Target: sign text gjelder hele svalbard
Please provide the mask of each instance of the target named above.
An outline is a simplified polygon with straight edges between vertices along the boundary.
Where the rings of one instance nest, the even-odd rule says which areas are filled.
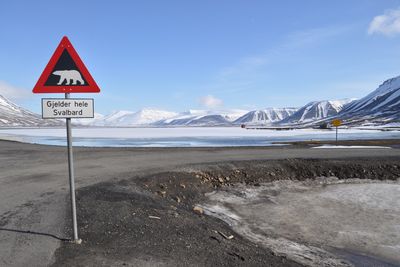
[[[94,103],[93,99],[57,99],[51,98],[53,99],[42,99],[42,114],[43,118],[51,118],[55,119],[60,118],[94,118]]]

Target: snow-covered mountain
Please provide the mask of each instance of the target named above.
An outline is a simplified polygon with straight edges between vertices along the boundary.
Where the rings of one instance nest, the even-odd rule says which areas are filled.
[[[395,122],[400,120],[400,76],[386,80],[376,90],[359,100],[353,102],[348,105],[340,112],[339,116],[350,123],[362,123],[367,121],[371,122],[384,123]]]
[[[176,116],[179,114],[177,113],[168,111],[153,109],[143,109],[136,112],[128,111],[116,111],[109,115],[105,116],[98,114],[94,119],[90,120],[83,121],[82,125],[103,126],[131,126],[150,125],[158,121]]]
[[[156,122],[155,124],[159,126],[227,126],[232,125],[232,122],[244,114],[249,111],[243,110],[234,109],[230,110],[211,111],[203,110],[190,110],[186,112],[181,113],[174,117]]]
[[[297,110],[295,113],[279,122],[279,124],[298,124],[307,123],[335,116],[347,105],[349,105],[355,99],[345,99],[341,100],[327,101],[329,100],[311,102]]]
[[[191,117],[177,118],[170,119],[158,122],[157,125],[160,126],[227,126],[231,124],[232,123],[223,117],[223,116],[214,114],[216,115],[208,115]]]
[[[95,111],[94,116],[94,118],[88,118],[76,119],[72,120],[73,125],[90,126],[94,126],[99,122],[103,121],[105,117],[103,114],[97,113]]]
[[[17,127],[40,126],[56,126],[63,125],[63,121],[43,119],[42,120],[41,116],[25,109],[11,102],[11,101],[0,95],[0,127]]]
[[[244,115],[249,112],[249,110],[235,109],[231,109],[227,110],[224,110],[218,111],[218,115],[219,114],[229,121],[232,122],[233,122]]]
[[[251,111],[245,114],[234,121],[234,124],[248,124],[252,125],[263,124],[269,124],[271,123],[280,121],[290,116],[295,113],[298,109],[296,108],[267,108],[267,109]]]

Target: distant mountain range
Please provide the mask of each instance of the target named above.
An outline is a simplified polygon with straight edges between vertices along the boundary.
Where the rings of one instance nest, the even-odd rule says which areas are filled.
[[[84,119],[80,120],[75,120],[75,124],[97,126],[116,126],[120,127],[129,126],[156,126],[160,127],[175,126],[226,126],[231,125],[237,119],[249,111],[243,110],[226,110],[218,111],[196,110],[191,110],[180,113],[154,109],[143,109],[137,112],[127,111],[116,111],[109,115],[105,116],[98,114],[95,119],[91,120]]]
[[[95,114],[95,119],[73,119],[74,125],[87,126],[98,126],[121,127],[141,126],[164,127],[199,126],[232,126],[239,125],[258,126],[262,125],[274,127],[315,127],[329,122],[335,118],[341,118],[345,124],[352,125],[375,124],[379,125],[400,121],[400,76],[384,81],[375,91],[360,99],[348,99],[329,101],[328,100],[311,102],[300,108],[271,108],[249,111],[237,109],[225,110],[191,110],[179,113],[155,109],[144,109],[136,112],[128,111],[117,111],[105,116],[101,114]],[[64,124],[63,120],[44,120],[38,115],[23,108],[0,96],[0,127],[49,126],[59,126]]]
[[[11,101],[0,95],[0,127],[37,127],[58,126],[63,125],[63,121],[51,120],[43,120],[40,115],[36,114],[13,103]]]
[[[232,125],[234,121],[249,111],[243,110],[239,110],[233,109],[231,110],[216,111],[196,110],[192,110],[182,113],[177,116],[166,119],[161,120],[154,124],[160,126],[227,126]]]
[[[340,114],[340,117],[350,124],[359,123],[377,123],[381,124],[383,123],[400,122],[400,76],[387,80],[377,88],[377,89],[360,100],[354,101],[345,106]]]
[[[243,124],[260,125],[265,124],[276,123],[288,118],[298,111],[298,108],[266,108],[268,109],[261,110],[257,110],[251,111],[245,114],[234,121],[234,124]]]
[[[328,100],[310,102],[296,111],[296,112],[280,121],[279,120],[279,124],[287,124],[289,125],[294,124],[298,124],[313,123],[318,121],[325,120],[326,118],[338,116],[345,106],[356,100],[354,99],[342,99],[344,100],[326,101]]]
[[[89,122],[89,125],[104,126],[121,126],[144,125],[148,125],[156,122],[160,120],[169,118],[178,115],[178,113],[153,109],[144,109],[137,112],[127,111],[117,111],[110,114],[111,115],[104,116],[100,114],[97,114],[94,120],[90,121],[91,120],[82,121],[78,121],[83,124],[88,124],[85,122]]]

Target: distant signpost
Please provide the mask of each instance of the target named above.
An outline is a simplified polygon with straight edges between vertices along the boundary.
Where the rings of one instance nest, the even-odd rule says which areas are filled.
[[[71,122],[71,118],[94,118],[94,103],[93,99],[70,99],[70,93],[100,93],[99,88],[67,37],[63,37],[46,67],[40,77],[33,90],[33,93],[64,93],[66,98],[46,98],[42,99],[42,117],[45,119],[55,119],[66,118],[66,123],[68,150],[68,163],[70,188],[71,206],[73,230],[73,241],[78,244],[82,241],[78,238],[78,233],[76,209],[74,173],[72,145]]]
[[[333,119],[331,123],[335,128],[336,126],[336,145],[338,145],[338,127],[342,125],[342,121],[339,119],[334,119],[334,121]]]

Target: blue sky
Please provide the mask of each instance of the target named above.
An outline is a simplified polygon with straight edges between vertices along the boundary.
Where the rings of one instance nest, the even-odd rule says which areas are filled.
[[[190,109],[223,109],[231,108],[252,109],[270,107],[300,106],[312,100],[336,99],[352,97],[361,97],[373,90],[385,79],[400,75],[400,1],[388,0],[339,0],[331,1],[307,0],[257,1],[253,0],[199,1],[23,1],[14,0],[0,2],[0,92],[19,104],[40,113],[40,97],[62,97],[62,95],[34,95],[30,92],[63,35],[67,35],[102,90],[99,95],[77,94],[72,97],[95,97],[96,111],[105,114],[117,110],[136,110],[147,107],[178,111]]]

